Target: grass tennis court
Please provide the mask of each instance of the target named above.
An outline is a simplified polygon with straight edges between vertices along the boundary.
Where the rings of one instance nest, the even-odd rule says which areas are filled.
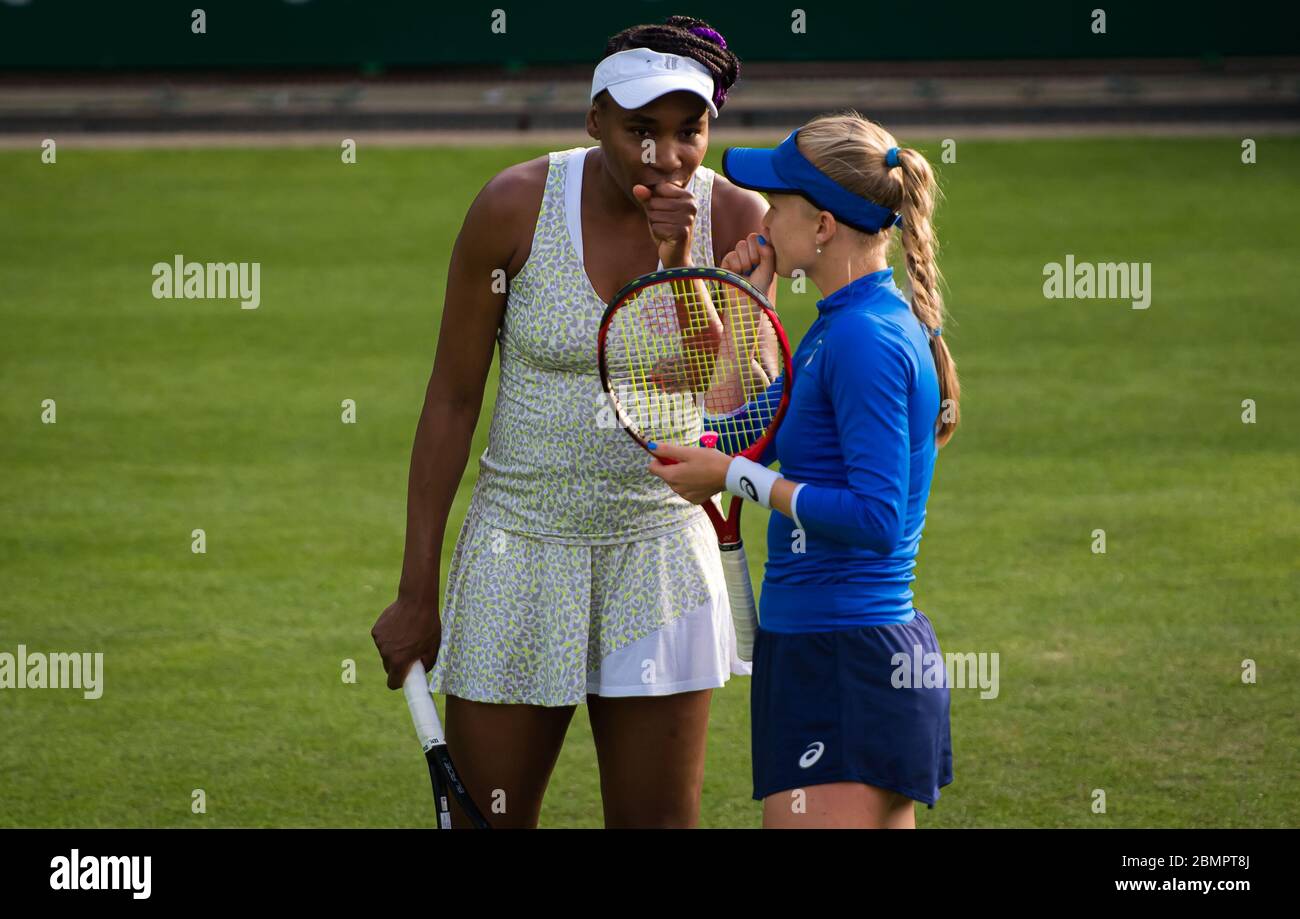
[[[0,651],[103,651],[104,697],[90,702],[71,689],[0,693],[0,826],[430,826],[429,779],[400,693],[389,693],[368,630],[394,593],[401,561],[408,456],[434,349],[448,255],[468,202],[495,171],[548,148],[373,149],[362,145],[357,166],[340,164],[338,149],[62,151],[52,167],[32,152],[0,151],[0,401],[3,516],[0,520]],[[1000,695],[953,690],[954,783],[918,826],[1295,826],[1298,822],[1296,684],[1300,677],[1300,403],[1295,202],[1300,194],[1300,138],[1259,138],[1259,163],[1242,165],[1239,138],[959,142],[957,163],[940,164],[938,144],[921,145],[942,172],[941,259],[955,322],[945,328],[963,377],[963,426],[940,456],[914,588],[946,652],[998,652]],[[750,799],[748,680],[715,692],[701,825],[757,828],[760,807]],[[154,300],[152,265],[174,258],[261,263],[261,308],[243,311],[236,300]],[[1070,255],[1080,262],[1151,262],[1151,308],[1116,300],[1045,300],[1042,267]],[[545,802],[542,826],[601,826],[598,776],[584,708],[580,708]],[[449,558],[487,436],[495,372],[443,551]],[[778,306],[794,338],[813,321],[816,294],[792,295],[785,281]],[[744,517],[758,587],[766,515],[752,509]],[[340,423],[344,399],[356,399],[358,424]],[[1242,685],[1242,660],[1258,663],[1258,684]],[[57,402],[57,425],[40,424],[44,399]],[[207,531],[207,555],[190,553],[195,528]],[[193,790],[206,791],[207,814],[191,814]],[[1092,813],[1092,789],[1106,791],[1107,814]],[[1258,423],[1242,424],[1243,399],[1256,402]],[[1106,530],[1107,554],[1092,553],[1093,530]],[[357,661],[356,683],[340,679],[347,659]]]

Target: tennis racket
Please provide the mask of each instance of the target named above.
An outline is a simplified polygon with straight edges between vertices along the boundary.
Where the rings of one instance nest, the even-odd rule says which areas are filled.
[[[741,276],[720,268],[691,267],[660,270],[636,279],[623,288],[604,312],[598,334],[598,362],[602,381],[621,426],[646,450],[648,442],[709,446],[757,461],[771,440],[788,406],[791,377],[790,346],[777,314],[761,293]],[[702,504],[717,533],[740,659],[751,661],[758,616],[740,529],[741,498],[732,496],[726,517],[715,498]]]
[[[431,778],[438,819],[437,829],[451,829],[451,818],[448,791],[455,795],[461,808],[476,829],[490,829],[490,826],[472,800],[458,774],[448,752],[443,729],[429,687],[426,671],[421,661],[417,660],[411,667],[404,681],[404,691],[418,737],[425,754]]]

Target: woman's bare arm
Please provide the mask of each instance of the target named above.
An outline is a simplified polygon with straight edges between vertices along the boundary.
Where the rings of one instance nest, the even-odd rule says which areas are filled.
[[[726,300],[720,312],[725,332],[721,337],[717,364],[723,371],[712,382],[712,391],[705,404],[710,413],[723,414],[733,411],[766,390],[772,381],[783,372],[778,340],[770,324],[763,321],[761,312],[751,298],[739,296]],[[749,277],[749,272],[740,263],[757,265],[758,250],[751,237],[761,234],[768,204],[758,193],[737,187],[719,175],[714,184],[714,252],[723,252],[716,260],[719,266]],[[777,276],[772,272],[763,293],[775,308]],[[754,248],[741,250],[747,240]],[[757,275],[750,279],[763,286]],[[742,250],[746,258],[737,258]]]
[[[419,657],[427,668],[432,667],[440,642],[440,563],[447,519],[467,462],[506,300],[504,287],[522,232],[519,223],[528,205],[538,194],[526,163],[506,170],[487,184],[470,207],[450,258],[445,300],[435,358],[413,444],[408,480],[407,521],[403,563],[396,599],[380,616],[371,632],[387,670],[389,688],[399,688],[411,664]]]

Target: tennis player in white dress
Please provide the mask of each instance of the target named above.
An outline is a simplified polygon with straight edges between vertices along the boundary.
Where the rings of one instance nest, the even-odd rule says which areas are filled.
[[[472,795],[494,827],[537,826],[544,791],[576,705],[587,704],[598,754],[606,826],[693,826],[698,818],[711,690],[751,670],[738,656],[715,533],[703,511],[645,472],[648,456],[615,422],[597,372],[596,332],[607,303],[625,283],[660,266],[711,265],[761,224],[765,201],[703,167],[709,128],[740,68],[722,36],[699,20],[673,16],[664,24],[634,27],[613,37],[594,75],[587,126],[598,146],[572,148],[508,168],[488,183],[471,207],[452,256],[441,336],[412,459],[406,555],[398,598],[372,630],[394,689],[417,656],[430,666],[432,689],[447,694],[447,744]],[[438,562],[451,501],[464,468],[494,347],[500,347],[500,378],[487,444],[440,598]],[[491,290],[494,269],[504,269],[507,290]]]

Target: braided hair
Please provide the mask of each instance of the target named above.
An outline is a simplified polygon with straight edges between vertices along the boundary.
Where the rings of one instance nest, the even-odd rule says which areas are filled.
[[[724,37],[705,21],[687,16],[670,16],[661,24],[644,24],[628,28],[610,38],[605,49],[604,56],[634,48],[647,48],[661,53],[676,54],[693,59],[707,68],[713,77],[714,86],[713,103],[718,110],[722,110],[728,91],[740,75],[740,62],[736,55],[728,49]]]

